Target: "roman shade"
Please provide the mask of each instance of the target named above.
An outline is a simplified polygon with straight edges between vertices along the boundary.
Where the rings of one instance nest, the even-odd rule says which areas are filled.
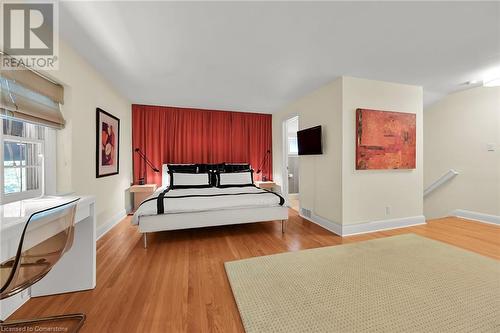
[[[0,117],[11,118],[60,129],[64,127],[64,120],[59,105],[63,103],[64,90],[62,86],[54,82],[31,70],[26,68],[14,70],[2,70],[0,74]]]

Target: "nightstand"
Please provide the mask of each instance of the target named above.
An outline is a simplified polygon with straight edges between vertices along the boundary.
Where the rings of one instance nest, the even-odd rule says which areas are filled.
[[[269,190],[273,190],[273,189],[276,184],[272,181],[255,181],[255,185],[260,188]]]
[[[130,192],[135,194],[134,195],[134,211],[137,210],[142,201],[155,192],[157,188],[157,184],[146,184],[144,185],[132,185],[130,188]]]

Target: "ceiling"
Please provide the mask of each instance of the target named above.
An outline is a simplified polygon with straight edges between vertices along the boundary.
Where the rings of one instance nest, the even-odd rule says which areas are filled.
[[[368,2],[197,2],[116,2],[62,2],[60,8],[60,31],[62,38],[80,53],[124,95],[136,103],[273,113],[296,99],[342,75],[424,86],[424,104],[428,105],[450,93],[467,87],[464,83],[471,80],[480,80],[491,71],[500,68],[500,2]]]

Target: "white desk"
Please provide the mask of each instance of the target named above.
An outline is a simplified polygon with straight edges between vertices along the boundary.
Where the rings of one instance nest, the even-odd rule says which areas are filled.
[[[31,297],[51,295],[62,293],[86,290],[95,288],[96,282],[96,241],[95,198],[88,196],[79,196],[75,221],[75,228],[74,241],[72,247],[44,278],[25,291],[9,298],[0,301],[0,319],[4,320]],[[76,198],[76,196],[52,197],[28,200],[0,205],[0,227],[1,245],[0,258],[2,262],[15,255],[20,237],[26,222],[30,215],[38,211],[63,204]]]

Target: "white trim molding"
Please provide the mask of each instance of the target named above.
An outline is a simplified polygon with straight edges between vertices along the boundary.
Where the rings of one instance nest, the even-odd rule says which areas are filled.
[[[379,220],[353,224],[342,224],[328,220],[313,213],[311,213],[309,218],[305,213],[307,210],[301,209],[299,215],[303,218],[316,224],[342,237],[373,232],[407,227],[426,224],[425,216],[421,215],[401,218],[383,220]]]
[[[322,227],[336,234],[337,235],[342,236],[342,225],[319,216],[311,212],[310,217],[309,217],[305,215],[309,215],[304,213],[308,210],[305,210],[304,208],[300,208],[299,215],[301,217]]]
[[[500,225],[500,216],[487,214],[471,211],[459,209],[455,209],[457,210],[452,211],[450,215],[453,216],[470,220],[485,223]]]
[[[97,233],[96,241],[98,240],[108,232],[115,226],[124,219],[127,215],[127,213],[126,209],[123,209],[109,219],[102,225],[97,228],[96,235]]]
[[[367,233],[386,230],[395,229],[413,226],[426,224],[425,216],[421,215],[416,216],[392,219],[369,221],[369,222],[354,224],[347,224],[342,226],[342,236],[347,236]]]

